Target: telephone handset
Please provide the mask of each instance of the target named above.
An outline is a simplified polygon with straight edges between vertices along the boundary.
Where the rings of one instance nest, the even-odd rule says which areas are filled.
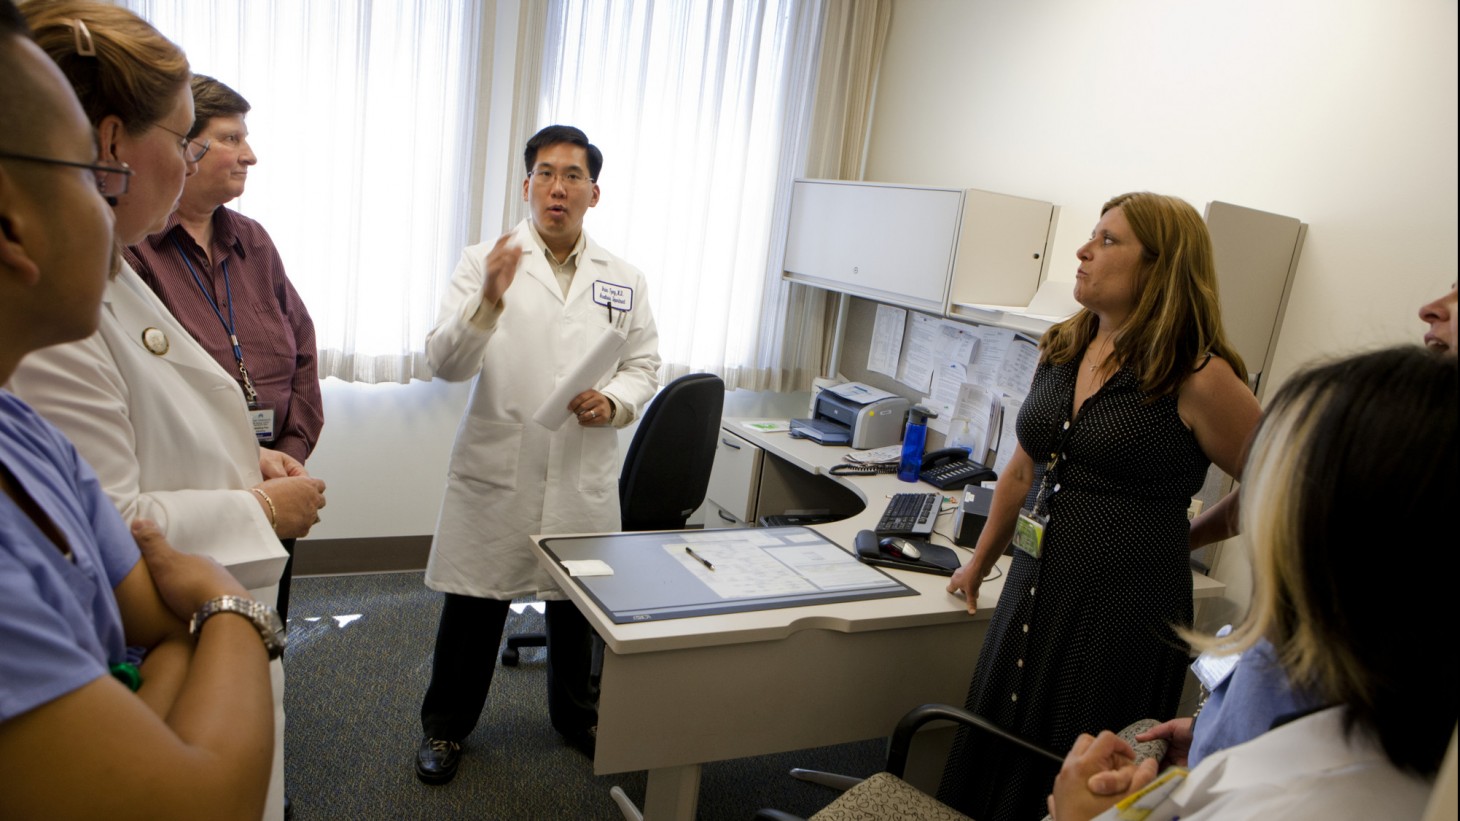
[[[926,454],[923,459],[923,468],[919,475],[919,479],[940,489],[945,489],[996,480],[997,474],[982,464],[969,459],[968,449],[955,447],[942,449]]]

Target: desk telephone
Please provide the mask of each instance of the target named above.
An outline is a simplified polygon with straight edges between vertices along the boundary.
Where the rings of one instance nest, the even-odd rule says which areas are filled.
[[[968,458],[968,451],[963,448],[945,448],[925,455],[923,461],[923,467],[919,475],[920,480],[940,489],[959,488],[984,481],[992,481],[997,479],[996,473],[985,466]]]

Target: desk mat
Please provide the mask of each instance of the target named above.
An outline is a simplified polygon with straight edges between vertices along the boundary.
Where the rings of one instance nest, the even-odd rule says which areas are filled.
[[[919,593],[877,568],[861,563],[854,555],[806,527],[773,527],[614,534],[578,537],[553,537],[540,540],[542,548],[558,563],[598,560],[612,568],[612,575],[574,576],[574,580],[615,623],[624,623],[914,595]]]

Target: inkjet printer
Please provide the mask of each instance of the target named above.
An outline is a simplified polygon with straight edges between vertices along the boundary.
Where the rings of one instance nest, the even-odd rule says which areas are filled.
[[[896,444],[900,439],[909,404],[908,399],[859,383],[848,383],[823,389],[814,400],[812,418],[790,420],[791,436],[810,439],[824,445],[847,445],[856,449],[870,449]]]

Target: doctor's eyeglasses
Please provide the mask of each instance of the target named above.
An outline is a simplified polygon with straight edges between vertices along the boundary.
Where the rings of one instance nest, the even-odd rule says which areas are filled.
[[[7,159],[86,169],[91,171],[99,192],[109,200],[124,194],[128,190],[130,178],[134,172],[124,163],[119,165],[91,164],[11,152],[0,152],[0,159]]]
[[[560,182],[567,188],[577,188],[595,182],[593,178],[576,171],[569,171],[561,173],[547,168],[531,171],[528,176],[536,178],[540,184],[550,187],[556,182]]]

